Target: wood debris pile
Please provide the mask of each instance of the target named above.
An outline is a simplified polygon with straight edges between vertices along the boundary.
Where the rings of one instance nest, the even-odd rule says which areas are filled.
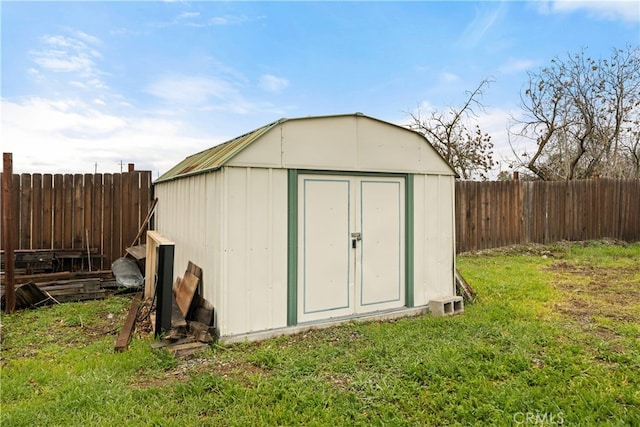
[[[177,356],[185,356],[196,352],[215,340],[215,317],[214,307],[205,299],[201,296],[199,291],[202,278],[202,269],[190,261],[183,277],[178,277],[173,286],[173,296],[171,318],[171,329],[163,336],[161,341],[154,346],[164,348]]]
[[[201,296],[202,269],[190,261],[183,277],[178,277],[174,283],[172,295],[171,328],[162,335],[159,341],[154,341],[152,348],[163,348],[178,357],[185,357],[203,349],[216,339],[215,326],[215,311],[213,306]],[[142,303],[134,301],[130,311],[130,316],[136,313],[134,324],[131,324],[127,321],[116,344],[115,351],[123,351],[128,344],[134,327],[137,327],[140,333],[152,333],[156,319],[154,302],[150,300]]]

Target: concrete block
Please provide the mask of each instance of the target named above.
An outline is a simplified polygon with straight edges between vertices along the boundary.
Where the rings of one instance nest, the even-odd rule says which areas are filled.
[[[446,297],[434,299],[429,301],[429,306],[430,312],[434,315],[439,316],[459,314],[464,311],[464,304],[462,296],[449,296],[451,297]]]

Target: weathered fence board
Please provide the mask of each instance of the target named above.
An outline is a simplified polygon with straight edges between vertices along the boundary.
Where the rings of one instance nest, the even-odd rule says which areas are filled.
[[[640,241],[640,180],[601,179],[562,182],[522,181],[481,182],[463,181],[456,182],[456,249],[460,252],[524,243],[549,243],[561,240],[583,240],[603,238],[613,238],[628,241]],[[127,245],[144,243],[144,232],[139,242],[132,242],[151,205],[151,171],[133,171],[119,174],[14,174],[12,202],[17,229],[12,237],[16,249],[71,249],[87,251],[87,246],[103,256],[91,260],[94,269],[109,269],[112,262],[123,254]]]
[[[533,243],[550,243],[562,240],[572,241],[609,238],[631,242],[640,240],[640,180],[601,179],[561,182],[524,181],[484,182],[461,181],[456,183],[456,243],[458,253],[514,244]]]
[[[101,233],[102,240],[101,244],[104,249],[104,253],[112,253],[113,231],[112,221],[114,205],[113,204],[113,174],[104,174],[103,179],[103,205],[102,228],[102,235]],[[110,257],[111,262],[116,259]]]
[[[51,247],[52,238],[53,208],[52,210],[53,192],[53,178],[51,174],[43,174],[43,196],[42,239],[39,247]]]
[[[15,250],[58,249],[72,249],[85,254],[91,249],[93,270],[109,269],[112,261],[125,254],[125,249],[134,239],[142,222],[146,216],[151,203],[151,171],[133,171],[119,174],[14,174],[12,202],[17,229],[13,238]]]

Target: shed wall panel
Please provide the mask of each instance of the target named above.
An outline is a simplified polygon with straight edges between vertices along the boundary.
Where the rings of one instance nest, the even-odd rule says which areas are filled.
[[[220,335],[229,335],[270,329],[287,326],[287,171],[280,169],[248,168],[229,168],[223,168],[225,194],[223,252],[222,306],[219,312]]]
[[[225,210],[224,191],[224,177],[222,171],[220,171],[210,175],[209,189],[208,193],[207,206],[208,220],[210,223],[205,231],[206,235],[207,264],[202,265],[205,284],[204,289],[205,298],[214,305],[217,324],[219,323],[219,311],[222,307],[223,296],[222,292],[224,277],[224,239],[225,235],[224,228],[224,214]]]
[[[189,260],[203,268],[203,296],[215,306],[219,332],[223,336],[282,327],[286,326],[287,279],[287,174],[286,170],[255,168],[224,168],[217,172],[158,184],[155,190],[159,201],[155,229],[175,242],[174,276],[182,276]]]
[[[454,178],[442,176],[416,175],[414,181],[414,230],[415,234],[414,249],[415,262],[414,273],[414,304],[418,306],[427,304],[430,299],[454,295],[454,217],[453,194]]]
[[[215,183],[218,178],[216,174],[204,174],[173,181],[156,186],[155,193],[159,200],[156,215],[156,229],[163,235],[175,242],[174,267],[174,277],[182,277],[190,261],[203,268],[203,278],[202,285],[205,298],[215,305],[213,294],[215,283],[214,269],[210,266],[211,252],[215,248],[210,241],[212,231],[219,229],[220,219],[212,209],[216,202]]]

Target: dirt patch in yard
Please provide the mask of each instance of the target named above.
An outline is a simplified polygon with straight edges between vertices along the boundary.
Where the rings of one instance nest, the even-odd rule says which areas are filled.
[[[637,268],[623,267],[604,267],[574,264],[563,261],[558,261],[549,268],[554,274],[553,284],[556,289],[562,292],[563,296],[554,306],[555,310],[566,316],[576,320],[582,327],[592,327],[597,317],[624,322],[640,322],[640,276]],[[598,326],[594,331],[600,335],[612,334],[613,332]]]
[[[184,360],[172,369],[165,372],[161,375],[153,377],[141,372],[132,383],[133,387],[143,389],[157,387],[163,387],[171,383],[184,383],[196,377],[206,374],[211,374],[226,378],[234,379],[246,386],[253,385],[252,376],[264,376],[268,375],[268,371],[249,363],[232,359],[220,360],[205,358],[194,358]]]

